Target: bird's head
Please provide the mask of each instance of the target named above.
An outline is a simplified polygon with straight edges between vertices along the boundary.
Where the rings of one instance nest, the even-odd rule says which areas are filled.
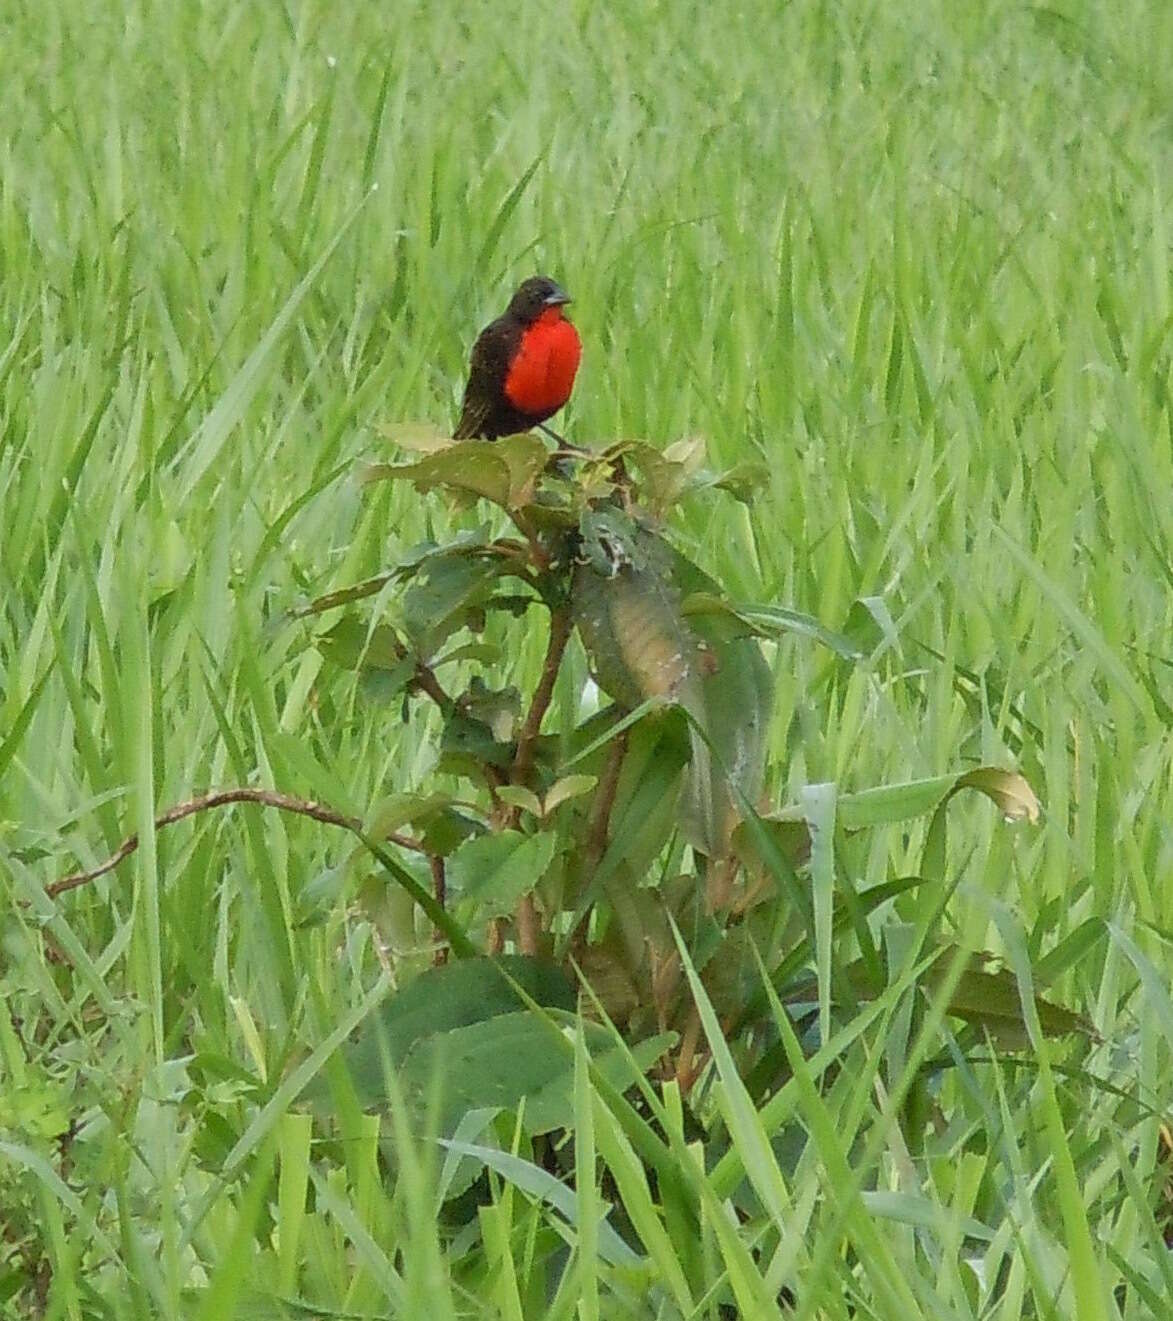
[[[549,308],[559,307],[570,302],[570,297],[560,285],[548,277],[538,275],[525,280],[518,288],[510,302],[508,310],[510,315],[526,323],[533,322]]]

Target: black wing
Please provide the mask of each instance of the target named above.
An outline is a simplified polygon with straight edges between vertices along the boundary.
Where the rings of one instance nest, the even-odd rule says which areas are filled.
[[[504,383],[515,339],[514,326],[503,316],[491,323],[481,332],[472,349],[469,372],[460,419],[453,433],[455,440],[485,436],[496,438],[490,423],[492,416],[502,405]]]

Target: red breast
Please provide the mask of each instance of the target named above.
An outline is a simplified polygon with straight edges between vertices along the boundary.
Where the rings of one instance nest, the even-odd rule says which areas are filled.
[[[570,396],[581,355],[581,341],[573,324],[564,318],[560,305],[547,308],[523,331],[517,351],[509,367],[504,384],[505,395],[513,406],[524,413],[549,415],[562,407]]]

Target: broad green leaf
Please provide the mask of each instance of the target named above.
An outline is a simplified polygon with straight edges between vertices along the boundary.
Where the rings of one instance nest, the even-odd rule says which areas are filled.
[[[1040,808],[1037,798],[1026,779],[1019,773],[983,766],[968,772],[949,774],[879,786],[839,796],[837,810],[838,824],[851,831],[898,823],[936,812],[956,793],[966,788],[976,789],[991,798],[1009,820],[1037,821]],[[778,824],[795,823],[801,820],[801,809],[788,807],[766,815],[762,819]]]
[[[1009,968],[992,973],[968,967],[961,975],[948,1003],[948,1013],[985,1030],[1002,1047],[1009,1050],[1026,1049],[1031,1042],[1016,978]],[[1085,1018],[1036,994],[1034,1000],[1041,1028],[1046,1036],[1060,1036],[1076,1032],[1095,1037],[1094,1029]],[[947,959],[938,962],[924,974],[922,985],[928,994],[947,976]]]
[[[406,668],[405,682],[414,672],[414,660],[403,655],[403,647],[393,629],[386,625],[379,625],[372,629],[364,622],[353,616],[347,614],[330,629],[316,638],[317,647],[331,663],[346,669],[375,669],[387,672],[398,672]]]
[[[773,676],[754,637],[729,637],[719,614],[702,612],[687,620],[701,650],[699,698],[686,708],[695,723],[689,730],[693,752],[681,822],[686,838],[696,848],[714,858],[727,855],[741,814],[738,803],[758,803],[764,774],[764,740],[773,705]],[[673,547],[666,547],[673,581],[687,600],[702,595],[712,602],[721,602],[719,587],[702,569]]]
[[[366,480],[409,480],[422,494],[438,488],[468,496],[484,498],[508,510],[514,510],[532,501],[536,483],[547,462],[547,448],[537,436],[527,433],[492,442],[481,440],[458,441],[429,453],[412,463],[372,465],[365,473]]]
[[[446,1033],[501,1015],[522,1011],[525,1005],[504,972],[539,1005],[570,1011],[575,1006],[575,993],[560,969],[526,956],[504,955],[497,958],[469,958],[426,970],[387,1000],[379,1012],[365,1024],[357,1040],[341,1050],[360,1098],[365,1104],[386,1095],[384,1059],[398,1069],[416,1044],[433,1035]]]
[[[576,570],[573,589],[576,621],[600,686],[619,703],[630,708],[652,698],[674,702],[689,712],[692,756],[681,824],[691,845],[712,857],[724,856],[737,819],[730,779],[744,798],[757,799],[763,772],[762,743],[772,701],[772,675],[753,639],[728,640],[700,623],[695,630],[681,613],[679,589],[717,590],[703,572],[653,533],[616,513],[592,521],[589,541],[584,534],[584,558]]]
[[[483,607],[491,595],[501,571],[500,563],[492,559],[455,553],[433,555],[422,562],[402,600],[403,626],[420,656],[431,657],[450,634],[466,626],[478,632],[483,622]]]
[[[951,774],[873,787],[859,792],[842,794],[838,801],[837,813],[841,825],[848,829],[861,829],[900,822],[928,814],[933,811],[956,784],[958,776]]]
[[[558,779],[546,792],[542,804],[542,814],[548,816],[563,802],[590,792],[597,784],[597,777],[589,774],[571,774]]]
[[[706,736],[703,741],[690,729],[693,751],[681,821],[687,839],[711,856],[725,856],[740,818],[736,795],[730,790],[731,783],[751,804],[759,799],[763,782],[765,736],[773,705],[773,675],[753,638],[722,642],[705,637],[705,627],[699,626],[707,661],[701,681],[701,715],[691,712],[701,723]]]
[[[492,1107],[514,1110],[525,1101],[525,1127],[532,1134],[573,1127],[574,1056],[551,1049],[549,1029],[531,1010],[521,1010],[495,1015],[472,1024],[422,1038],[408,1053],[398,1076],[408,1101],[425,1115],[437,1101],[439,1132],[451,1133],[468,1110]],[[602,1026],[584,1023],[591,1061],[613,1087],[623,1092],[638,1080],[631,1063]],[[675,1033],[664,1033],[631,1048],[636,1067],[643,1072],[676,1041]],[[563,1018],[564,1032],[571,1033],[575,1018],[550,1009],[551,1016]]]
[[[555,838],[549,831],[529,836],[514,829],[484,835],[466,842],[449,859],[447,874],[448,885],[453,896],[476,903],[479,919],[511,913],[522,896],[532,891],[545,874],[553,857]]]
[[[459,706],[468,717],[483,723],[491,730],[494,738],[501,742],[508,742],[514,737],[521,711],[521,694],[516,687],[511,686],[500,689],[490,689],[479,675],[474,675],[467,690],[459,699]]]
[[[382,839],[392,832],[397,832],[404,826],[429,822],[451,805],[450,795],[439,793],[424,794],[403,792],[390,794],[376,801],[368,811],[364,827],[365,833],[375,839]]]
[[[1029,1046],[1030,1040],[1018,985],[1013,972],[1008,969],[987,972],[980,966],[985,956],[975,955],[961,973],[945,1007],[945,1012],[985,1030],[1003,1049],[1020,1050]],[[1042,1030],[1046,1036],[1060,1036],[1075,1033],[1096,1038],[1095,1029],[1085,1017],[1035,994],[1034,1003]],[[887,992],[882,981],[873,978],[863,960],[858,960],[842,970],[852,991],[861,1001],[874,1000]],[[940,987],[948,984],[950,955],[956,953],[956,946],[946,946],[946,956],[938,959],[921,975],[921,992],[932,999]],[[785,1001],[792,1004],[813,1001],[817,995],[817,983],[813,977],[807,976],[790,983],[786,990]]]
[[[498,644],[479,641],[464,643],[432,661],[433,669],[444,665],[464,661],[475,661],[486,666],[499,663],[502,658],[502,650]]]
[[[811,843],[809,830],[805,821],[779,817],[761,816],[759,820],[770,836],[775,846],[790,862],[792,867],[798,868],[809,860]],[[743,820],[734,830],[732,840],[734,852],[745,864],[760,869],[767,865],[756,844],[756,832]]]
[[[771,475],[769,467],[760,461],[748,460],[736,464],[714,476],[711,484],[730,493],[736,499],[746,504],[750,503],[758,491],[769,486]]]
[[[498,798],[507,804],[524,810],[530,813],[535,817],[541,817],[543,813],[541,801],[533,791],[521,785],[506,785],[500,787],[497,791]]]
[[[447,715],[440,741],[441,756],[440,769],[456,774],[463,774],[479,780],[484,767],[489,764],[503,770],[512,765],[513,749],[511,744],[495,737],[493,730],[483,721],[457,710]]]
[[[576,570],[573,594],[576,623],[591,662],[592,672],[600,688],[619,704],[631,710],[648,698],[677,700],[691,677],[695,644],[684,629],[683,622],[673,610],[662,586],[651,573],[604,578],[581,566]]]
[[[453,444],[452,440],[442,429],[431,423],[425,422],[401,422],[399,423],[379,423],[375,428],[379,433],[403,449],[413,453],[430,454],[449,447]]]

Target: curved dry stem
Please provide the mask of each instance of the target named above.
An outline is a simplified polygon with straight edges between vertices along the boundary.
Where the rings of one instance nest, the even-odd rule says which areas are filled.
[[[200,812],[237,803],[252,803],[312,818],[323,823],[340,827],[361,836],[362,824],[361,819],[347,816],[324,804],[265,789],[238,787],[206,794],[175,805],[155,819],[154,828],[159,830]],[[140,847],[140,838],[137,832],[125,839],[113,855],[98,867],[69,875],[46,887],[46,893],[51,899],[88,883],[110,872]],[[418,852],[425,851],[418,840],[391,832],[385,838],[396,845]]]

